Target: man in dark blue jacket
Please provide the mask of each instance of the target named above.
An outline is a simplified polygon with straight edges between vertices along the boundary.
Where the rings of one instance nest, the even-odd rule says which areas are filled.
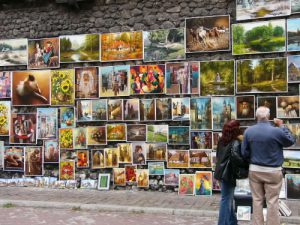
[[[269,122],[270,110],[266,107],[259,107],[256,112],[257,124],[248,128],[245,132],[241,150],[242,156],[250,163],[249,170],[249,178],[253,201],[253,225],[260,225],[264,224],[263,213],[263,206],[264,198],[266,198],[267,206],[267,225],[280,225],[279,208],[278,202],[280,190],[282,185],[282,180],[283,176],[281,167],[283,163],[283,147],[289,147],[295,143],[295,139],[287,127],[283,126],[283,121],[279,119],[274,119],[274,122],[277,127],[273,127]]]

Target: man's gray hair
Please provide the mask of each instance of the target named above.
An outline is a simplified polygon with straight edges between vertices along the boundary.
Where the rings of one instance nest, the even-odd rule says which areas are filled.
[[[268,120],[270,115],[270,110],[269,108],[264,106],[261,106],[257,108],[256,113],[257,120],[261,121],[262,120]]]

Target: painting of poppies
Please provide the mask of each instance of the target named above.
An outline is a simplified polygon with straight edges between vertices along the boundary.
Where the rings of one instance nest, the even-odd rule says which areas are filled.
[[[181,195],[194,195],[194,190],[195,178],[195,174],[179,174],[179,185],[178,194]]]

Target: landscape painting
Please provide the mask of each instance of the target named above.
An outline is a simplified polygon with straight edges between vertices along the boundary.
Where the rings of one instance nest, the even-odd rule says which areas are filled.
[[[255,54],[277,52],[284,52],[286,48],[286,37],[285,20],[274,20],[270,21],[264,21],[254,22],[235,24],[232,25],[232,54],[234,55],[251,54]]]
[[[140,99],[140,121],[151,121],[155,120],[155,99]]]
[[[113,33],[101,34],[101,61],[105,62],[110,61],[134,60],[143,59],[143,31],[134,31],[132,32],[127,32]]]
[[[107,124],[107,141],[126,141],[126,124]]]
[[[236,110],[235,97],[213,97],[212,99],[213,125],[213,129],[216,130],[222,130],[224,124],[230,121],[231,120],[236,119]]]
[[[289,199],[299,200],[300,198],[300,174],[287,174],[285,175],[286,183],[286,198]]]
[[[77,122],[86,121],[92,121],[92,100],[81,100],[77,101]]]
[[[160,121],[167,120],[172,120],[172,103],[171,98],[157,98],[159,99],[155,99],[156,111],[156,120]]]
[[[60,36],[60,62],[63,63],[74,63],[92,61],[99,61],[99,34],[79,34],[81,35],[76,35]]]
[[[123,119],[127,121],[139,121],[140,116],[139,115],[139,108],[140,110],[139,103],[139,99],[124,99],[123,102],[123,110],[124,116],[123,114]]]
[[[300,159],[299,150],[284,150],[283,153],[284,157],[284,161],[282,167],[285,168],[292,168],[299,169],[300,167]]]
[[[107,119],[107,99],[98,99],[96,100],[92,100],[92,120],[95,121],[106,121]]]
[[[165,143],[146,143],[146,157],[147,161],[166,161],[167,144]]]
[[[189,141],[190,139],[190,127],[188,126],[169,126],[169,145],[190,145]]]
[[[121,99],[108,99],[108,104],[107,102],[108,110],[108,120],[113,121],[119,121],[123,120],[123,100]]]
[[[190,167],[193,168],[212,168],[212,151],[210,150],[190,150]]]
[[[172,120],[181,121],[185,121],[190,119],[190,98],[172,98]]]
[[[235,69],[234,60],[225,60],[221,61],[212,61],[200,62],[200,68],[201,80],[200,82],[201,86],[200,88],[201,96],[216,95],[234,95],[234,79]]]
[[[277,96],[277,117],[280,118],[299,118],[299,95],[295,96]]]
[[[164,143],[168,142],[168,125],[147,125],[147,142],[159,142]]]
[[[293,14],[300,13],[300,1],[298,0],[291,0],[291,13]]]
[[[164,184],[168,186],[178,186],[179,184],[179,178],[180,170],[178,169],[165,169],[164,172]]]
[[[43,38],[41,39],[34,39],[28,40],[28,69],[40,69],[51,68],[55,68],[59,67],[59,38]]]
[[[191,114],[190,118],[191,128],[193,130],[211,130],[212,128],[212,115],[211,98],[209,97],[202,97],[200,98],[191,98],[190,102],[191,106]]]
[[[164,174],[164,162],[150,162],[148,163],[149,175],[159,175],[163,176]]]
[[[290,0],[266,0],[254,1],[240,0],[236,0],[236,19],[239,20],[245,20],[261,18],[275,17],[282,16],[290,15],[291,11],[291,5]]]
[[[300,83],[300,55],[289,55],[288,58],[288,83]]]
[[[265,58],[263,59],[237,60],[236,63],[237,72],[236,75],[236,93],[269,93],[287,92],[287,58]]]
[[[188,168],[189,166],[189,151],[187,150],[168,150],[167,153],[167,167],[170,168]]]
[[[212,16],[189,18],[185,20],[186,27],[186,53],[202,52],[221,51],[226,51],[230,49],[230,16],[226,15],[221,16]]]
[[[0,40],[0,50],[1,48],[0,55],[0,66],[12,66],[23,65],[27,65],[27,39],[8,39],[4,40]]]
[[[275,96],[267,96],[265,97],[257,97],[257,107],[264,106],[270,109],[270,116],[269,120],[274,120],[272,119],[276,118],[277,110],[277,100]]]
[[[254,95],[251,95],[247,96],[238,96],[236,97],[236,101],[237,119],[247,120],[251,120],[255,119],[255,97]]]
[[[299,51],[300,49],[300,18],[295,18],[291,19],[288,19],[287,22],[287,34],[288,32],[287,39],[287,51]]]
[[[185,60],[185,37],[184,28],[174,28],[172,29],[155,30],[149,31],[143,31],[144,49],[144,62],[158,61]]]
[[[146,125],[144,124],[128,124],[127,127],[127,141],[130,142],[145,142],[146,140]]]

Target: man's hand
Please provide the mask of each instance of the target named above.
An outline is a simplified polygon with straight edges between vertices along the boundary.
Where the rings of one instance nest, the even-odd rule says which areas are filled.
[[[279,126],[283,125],[283,120],[276,118],[274,118],[274,122],[275,126],[281,127]]]

